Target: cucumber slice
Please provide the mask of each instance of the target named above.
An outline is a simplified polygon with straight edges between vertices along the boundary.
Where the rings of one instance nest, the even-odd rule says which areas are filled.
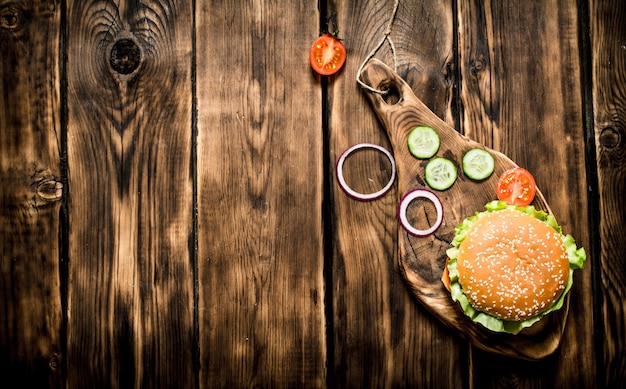
[[[495,166],[495,162],[493,157],[487,150],[480,148],[474,148],[466,152],[462,160],[462,169],[466,176],[473,180],[480,181],[486,179],[493,173]]]
[[[432,127],[424,126],[417,126],[408,134],[407,142],[409,150],[414,157],[421,159],[428,159],[435,155],[439,149],[440,145],[440,139],[438,134]]]
[[[453,185],[457,177],[457,168],[451,160],[441,157],[432,159],[427,164],[424,171],[426,183],[433,189],[441,191],[448,189]]]

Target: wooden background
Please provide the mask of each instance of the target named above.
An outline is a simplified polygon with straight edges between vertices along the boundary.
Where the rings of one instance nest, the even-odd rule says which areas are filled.
[[[355,80],[357,68],[382,37],[393,7],[393,1],[357,0],[333,1],[166,1],[0,0],[0,375],[3,387],[182,387],[270,387],[623,388],[626,377],[626,209],[626,8],[622,0],[557,1],[401,0],[390,35],[397,49],[398,72],[432,111],[466,135],[504,153],[533,172],[559,223],[588,250],[587,267],[576,275],[563,343],[555,354],[540,362],[521,362],[480,352],[441,324],[412,298],[397,269],[396,189],[373,203],[353,201],[337,187],[333,165],[341,152],[358,141],[390,146],[387,137]],[[308,48],[333,14],[349,55],[343,71],[330,78],[315,76],[308,65]],[[347,175],[376,187],[388,178],[373,153],[346,168]],[[387,44],[375,56],[391,65],[392,55]]]

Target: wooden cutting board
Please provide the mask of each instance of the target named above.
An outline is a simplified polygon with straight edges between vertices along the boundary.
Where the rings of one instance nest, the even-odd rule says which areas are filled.
[[[557,349],[563,332],[568,312],[569,298],[565,301],[563,308],[548,315],[533,326],[515,335],[492,332],[466,317],[457,303],[453,302],[441,279],[446,259],[446,250],[451,247],[455,227],[465,218],[483,210],[486,203],[496,199],[495,190],[498,178],[507,169],[518,165],[502,153],[492,150],[464,136],[443,121],[415,96],[408,84],[392,70],[379,60],[371,59],[364,67],[361,74],[363,82],[375,89],[390,91],[386,96],[364,89],[391,142],[397,167],[398,202],[408,191],[418,188],[427,188],[424,179],[424,170],[427,160],[419,160],[411,155],[406,144],[408,134],[415,126],[422,125],[432,126],[440,134],[441,146],[436,156],[443,156],[456,163],[459,174],[457,180],[449,190],[436,192],[443,205],[444,211],[443,223],[432,236],[416,237],[406,232],[400,225],[398,230],[399,266],[404,277],[415,297],[442,322],[476,346],[487,351],[522,359],[535,360],[548,356]],[[494,174],[484,181],[476,182],[463,175],[460,163],[465,152],[474,147],[481,147],[491,151],[496,163]],[[419,228],[425,228],[437,218],[434,208],[426,203],[414,205],[413,201],[410,215],[426,225],[415,225]],[[538,189],[533,205],[551,214],[550,208]]]

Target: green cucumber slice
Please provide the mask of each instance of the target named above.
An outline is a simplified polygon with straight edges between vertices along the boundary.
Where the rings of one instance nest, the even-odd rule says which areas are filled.
[[[493,156],[487,150],[480,148],[473,148],[466,152],[462,160],[462,169],[466,176],[473,180],[480,181],[486,179],[493,173],[495,166],[495,162]]]
[[[417,126],[408,134],[407,142],[409,150],[414,157],[421,159],[428,159],[435,155],[439,149],[440,145],[440,139],[438,134],[432,127],[424,126]]]
[[[456,180],[457,176],[457,168],[451,160],[443,157],[439,157],[433,159],[427,163],[424,171],[426,183],[433,189],[440,191],[446,190],[452,186]]]

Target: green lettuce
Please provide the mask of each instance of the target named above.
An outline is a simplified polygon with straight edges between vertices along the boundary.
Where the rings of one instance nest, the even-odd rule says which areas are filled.
[[[451,243],[452,247],[446,251],[449,259],[448,266],[451,294],[453,301],[458,302],[466,315],[475,322],[481,324],[492,331],[516,334],[523,329],[531,326],[548,314],[562,308],[566,295],[573,283],[573,270],[582,269],[586,260],[586,254],[584,248],[577,248],[574,238],[570,235],[563,235],[562,230],[553,216],[541,210],[537,210],[534,206],[521,206],[509,205],[505,202],[496,200],[486,204],[484,211],[467,218],[455,228],[455,237]],[[561,236],[568,254],[570,268],[568,281],[564,290],[560,297],[549,309],[534,317],[521,321],[506,321],[474,309],[465,295],[459,282],[457,266],[457,259],[459,248],[470,228],[481,218],[493,212],[508,208],[518,210],[545,222],[557,231]]]

